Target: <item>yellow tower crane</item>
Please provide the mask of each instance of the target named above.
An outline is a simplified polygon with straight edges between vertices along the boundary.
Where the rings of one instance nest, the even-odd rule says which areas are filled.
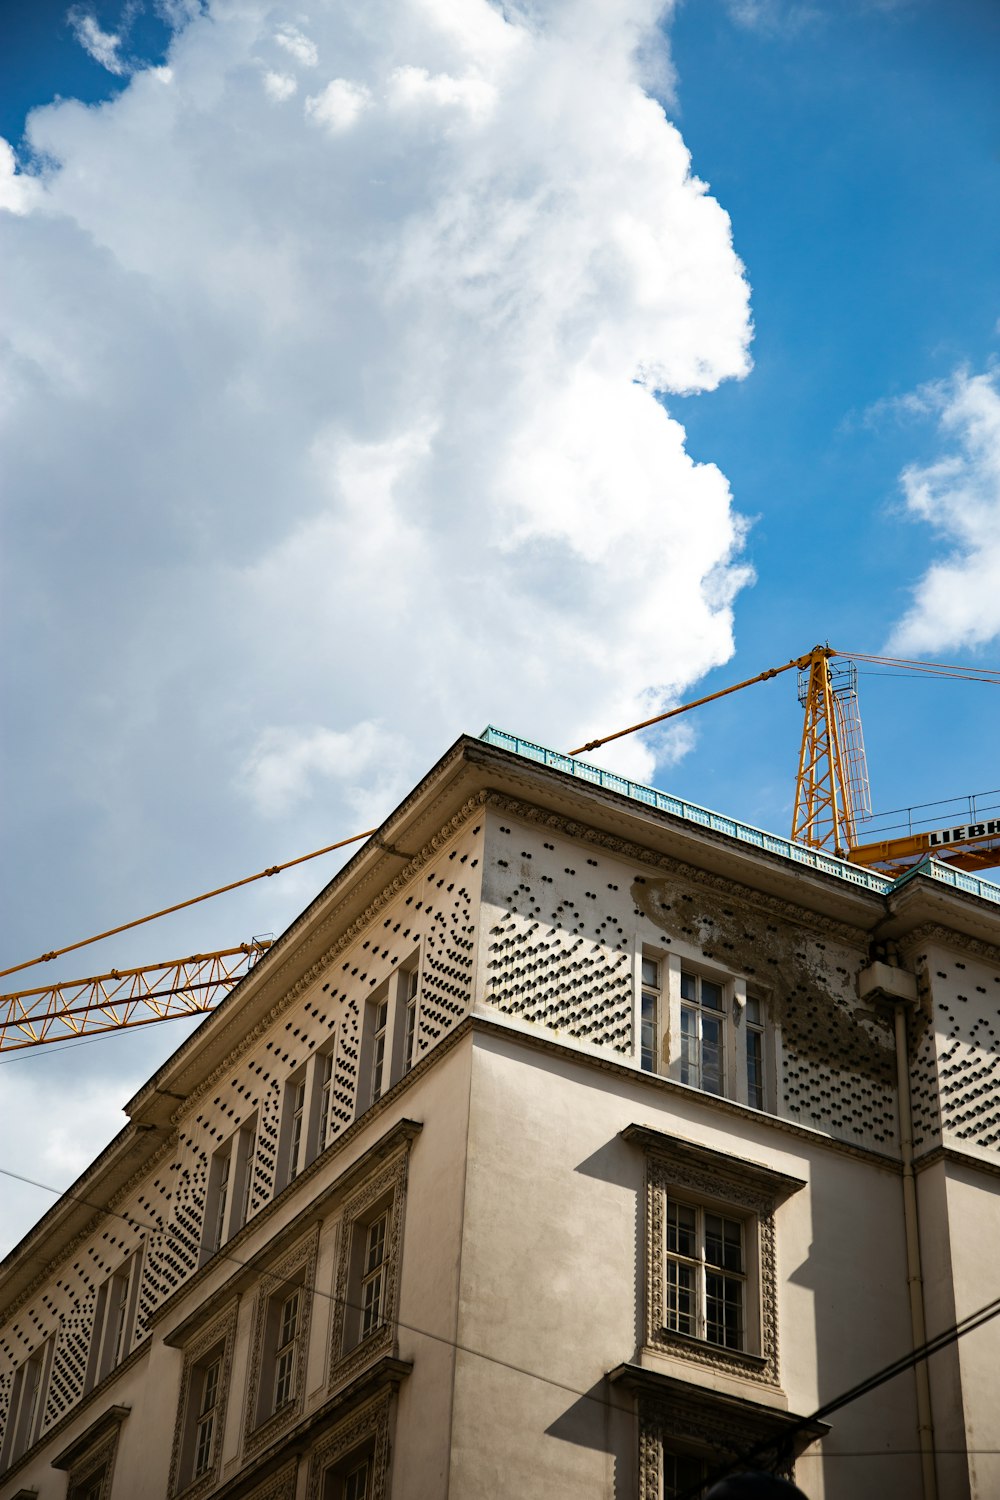
[[[799,700],[804,711],[791,836],[793,841],[896,876],[928,857],[971,871],[1000,866],[1000,818],[977,817],[974,811],[962,824],[907,833],[894,839],[859,842],[859,826],[871,818],[870,794],[857,691],[858,660],[1000,684],[1000,670],[951,668],[935,664],[841,652],[818,644],[810,652],[718,691],[577,747],[569,755],[578,755],[795,668],[799,672]],[[256,938],[237,947],[0,995],[0,1053],[211,1011],[270,946],[270,939]],[[377,830],[369,830],[105,932],[0,972],[1,978],[372,836]]]

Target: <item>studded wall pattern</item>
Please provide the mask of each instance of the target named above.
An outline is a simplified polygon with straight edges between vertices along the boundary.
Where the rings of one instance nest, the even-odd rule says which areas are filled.
[[[0,1331],[0,1417],[6,1414],[15,1370],[49,1338],[57,1338],[43,1433],[83,1398],[99,1288],[136,1250],[142,1250],[134,1345],[143,1340],[150,1315],[199,1268],[212,1157],[251,1121],[257,1128],[249,1211],[251,1216],[275,1195],[286,1086],[317,1049],[333,1049],[334,1069],[331,1141],[369,1106],[371,1082],[360,1075],[366,1002],[383,990],[394,971],[417,962],[419,974],[415,1063],[428,1053],[470,1009],[477,940],[483,836],[482,819],[472,816],[466,821],[393,900],[385,904],[351,943],[330,959],[325,972],[179,1117],[176,1134],[142,1178],[114,1205],[120,1218],[105,1218],[92,1238],[84,1236],[70,1257]]]
[[[634,1055],[633,1018],[636,963],[641,952],[676,953],[684,963],[738,976],[763,1001],[769,1023],[780,1037],[780,1074],[772,1091],[779,1114],[849,1142],[891,1153],[896,1142],[894,1041],[890,1024],[856,999],[856,975],[868,958],[863,936],[819,919],[806,926],[798,910],[761,896],[755,903],[724,880],[664,874],[580,840],[568,840],[555,819],[539,816],[534,825],[515,815],[492,814],[484,888],[486,935],[485,997],[500,1011],[544,1026],[560,1037],[585,1040],[623,1056]]]
[[[114,1205],[117,1215],[79,1240],[56,1277],[21,1308],[0,1333],[0,1410],[6,1412],[15,1369],[51,1337],[56,1341],[42,1425],[43,1432],[61,1418],[84,1394],[98,1296],[101,1286],[133,1259],[140,1277],[136,1318],[127,1354],[144,1338],[150,1306],[142,1297],[147,1257],[161,1227],[155,1211],[147,1217],[147,1206],[155,1200],[152,1192],[131,1188],[120,1194]]]
[[[935,945],[921,949],[914,959],[920,986],[920,1008],[910,1021],[910,1050],[913,1081],[914,1145],[919,1152],[940,1144],[968,1142],[989,1150],[1000,1151],[1000,965],[970,953]]]
[[[488,934],[485,998],[501,1012],[545,1025],[554,1032],[626,1055],[632,1048],[633,941],[622,908],[621,885],[608,879],[607,862],[591,857],[561,839],[558,843],[500,819],[494,824],[489,873],[491,898],[498,909]]]

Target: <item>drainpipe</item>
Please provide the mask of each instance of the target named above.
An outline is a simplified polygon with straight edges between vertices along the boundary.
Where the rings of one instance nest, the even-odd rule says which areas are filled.
[[[893,1005],[906,1259],[912,1347],[919,1348],[927,1341],[919,1237],[919,1228],[914,1160],[910,1074],[907,1039],[907,1011],[917,1003],[916,978],[909,971],[881,962],[873,962],[858,975],[859,998],[880,999]],[[937,1500],[938,1495],[928,1361],[922,1358],[914,1367],[920,1452],[924,1500]]]

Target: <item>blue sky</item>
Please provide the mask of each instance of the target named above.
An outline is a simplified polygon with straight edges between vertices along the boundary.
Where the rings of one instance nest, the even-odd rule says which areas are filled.
[[[685,0],[654,29],[646,1],[555,0],[502,23],[482,0],[450,6],[448,24],[419,0],[372,0],[380,22],[363,35],[345,3],[192,7],[65,6],[5,4],[0,22],[0,132],[21,159],[0,200],[0,253],[9,269],[0,354],[7,391],[6,781],[20,792],[8,813],[5,961],[12,963],[377,822],[458,733],[491,722],[559,748],[782,662],[822,639],[847,649],[997,665],[1000,627],[1000,104],[1000,10],[971,0]],[[787,833],[800,721],[791,674],[703,710],[685,734],[609,750],[606,762],[704,804]],[[993,688],[865,673],[859,685],[876,809],[997,787]],[[58,1082],[66,1112],[38,1118],[32,1172],[63,1184],[120,1121],[114,1108],[183,1035],[173,1024],[56,1053],[41,1049],[0,1067],[0,1097],[31,1121]],[[65,976],[216,947],[284,926],[334,868],[326,862],[66,960]],[[46,1206],[29,1192],[11,1214],[12,1234]]]

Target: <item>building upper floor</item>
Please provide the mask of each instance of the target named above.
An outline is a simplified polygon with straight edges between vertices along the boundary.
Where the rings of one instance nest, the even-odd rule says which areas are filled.
[[[986,1165],[1000,1164],[996,1037],[1000,1024],[1000,907],[918,875],[896,891],[765,847],[650,804],[628,786],[607,786],[481,741],[462,739],[440,762],[232,993],[127,1106],[131,1123],[0,1268],[0,1400],[9,1411],[3,1462],[73,1410],[142,1344],[162,1307],[256,1229],[277,1223],[340,1150],[377,1122],[471,1016],[562,1048],[608,1073],[639,1077],[667,1100],[698,1096],[737,1139],[751,1122],[824,1142],[879,1170],[898,1161],[897,1066],[891,1010],[858,994],[858,977],[875,952],[888,953],[916,978],[908,1042],[918,1153],[957,1152]]]

